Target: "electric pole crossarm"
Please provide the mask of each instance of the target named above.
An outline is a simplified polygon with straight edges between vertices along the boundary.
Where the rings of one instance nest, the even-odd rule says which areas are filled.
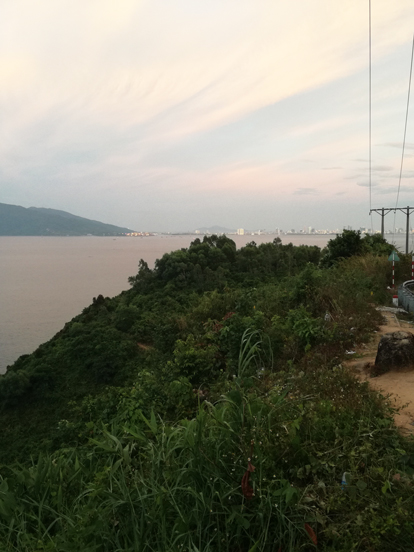
[[[406,207],[408,208],[397,208],[393,210],[398,211],[400,211],[407,215],[407,214],[409,215],[413,213],[414,212],[414,208],[410,208]]]
[[[414,212],[414,208],[412,207],[407,206],[406,208],[395,208],[397,209],[394,209],[402,212],[406,214],[406,254],[410,253],[409,252],[409,228],[410,230],[409,224],[409,220],[410,214]]]
[[[383,208],[379,209],[371,209],[369,214],[371,215],[372,212],[376,212],[380,214],[381,218],[381,235],[383,239],[384,237],[384,219],[385,215],[392,211],[396,212],[395,211],[395,209],[391,208]]]
[[[381,223],[381,234],[384,239],[384,219],[385,215],[392,211],[395,213],[397,211],[403,212],[406,216],[406,255],[409,251],[409,229],[410,231],[409,220],[410,214],[414,213],[414,207],[408,207],[402,208],[397,207],[391,208],[371,209],[369,215],[373,212],[379,213],[382,218]]]

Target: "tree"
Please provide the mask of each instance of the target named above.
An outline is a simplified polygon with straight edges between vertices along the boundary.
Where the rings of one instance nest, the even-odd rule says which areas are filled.
[[[365,235],[362,239],[360,231],[348,230],[344,230],[342,234],[337,235],[337,237],[329,241],[326,248],[325,253],[321,260],[321,267],[327,267],[331,266],[340,260],[346,258],[356,255],[362,255],[367,253],[371,253],[375,255],[388,255],[394,250],[393,246],[386,241],[380,234],[369,235]]]
[[[329,240],[327,245],[325,254],[321,260],[321,264],[323,267],[327,267],[331,266],[341,259],[350,257],[362,253],[363,249],[363,245],[360,231],[348,230],[344,230],[342,234],[338,234],[334,239]]]
[[[365,252],[373,253],[375,255],[385,255],[389,256],[394,249],[393,245],[387,242],[380,234],[376,234],[370,235],[367,234],[362,240],[363,244],[363,248]]]

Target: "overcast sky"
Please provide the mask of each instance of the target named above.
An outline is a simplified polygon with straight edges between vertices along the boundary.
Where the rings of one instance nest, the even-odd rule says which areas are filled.
[[[0,203],[63,209],[74,214],[140,230],[180,231],[215,225],[261,229],[315,227],[369,226],[368,150],[368,0],[44,0],[0,0]],[[372,208],[392,207],[396,204],[414,27],[414,0],[372,0]],[[414,101],[412,97],[399,206],[414,205]],[[381,219],[374,215],[374,227],[379,228]],[[387,216],[387,227],[393,224],[391,215]]]

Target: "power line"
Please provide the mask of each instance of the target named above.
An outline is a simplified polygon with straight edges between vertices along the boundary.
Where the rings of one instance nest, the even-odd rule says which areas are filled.
[[[369,0],[369,202],[370,206],[371,226],[371,232],[373,235],[373,231],[372,206],[372,43],[371,20],[371,0]]]
[[[413,62],[414,48],[414,35],[413,37],[413,41],[411,55],[411,59],[409,79],[407,102],[404,133],[402,153],[400,170],[398,188],[396,206],[397,208],[398,204],[401,182],[403,167],[404,155],[405,149],[406,137],[408,118],[410,98],[411,83],[412,75]]]
[[[411,54],[411,58],[409,78],[408,92],[407,101],[407,106],[406,111],[404,132],[402,152],[400,168],[398,187],[396,203],[395,208],[397,209],[398,205],[401,183],[402,175],[404,158],[407,128],[410,98],[411,83],[412,77],[413,60],[414,52],[414,35],[413,37],[413,41]],[[393,235],[393,241],[394,239],[395,225],[396,215],[396,211],[394,212]]]

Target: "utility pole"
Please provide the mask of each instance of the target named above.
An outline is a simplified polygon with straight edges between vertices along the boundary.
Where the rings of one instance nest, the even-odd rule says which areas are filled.
[[[414,212],[414,208],[406,206],[408,207],[404,208],[400,208],[394,209],[404,213],[405,211],[406,217],[406,254],[408,254],[409,250],[409,228],[410,230],[409,221],[409,217],[412,212]]]
[[[371,215],[372,212],[376,212],[380,214],[381,218],[381,235],[383,239],[384,237],[384,218],[386,214],[393,210],[395,211],[395,209],[389,208],[382,208],[380,209],[371,209],[369,213]]]
[[[385,215],[392,211],[397,212],[395,211],[400,211],[406,214],[406,254],[410,253],[409,252],[409,229],[410,231],[409,220],[410,214],[414,212],[414,207],[407,206],[406,208],[391,208],[371,209],[369,215],[373,212],[379,213],[382,219],[381,222],[381,234],[384,239],[384,219]]]

